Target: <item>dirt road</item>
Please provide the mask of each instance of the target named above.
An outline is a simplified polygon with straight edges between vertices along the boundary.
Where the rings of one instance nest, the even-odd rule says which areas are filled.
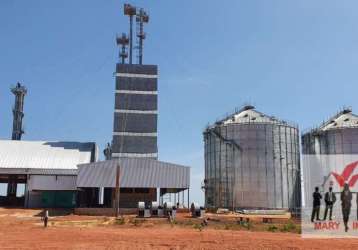
[[[185,228],[175,225],[161,225],[147,224],[139,226],[95,225],[79,226],[67,225],[66,223],[80,220],[84,221],[91,218],[79,216],[67,216],[52,220],[63,224],[57,224],[53,222],[49,228],[43,228],[40,218],[36,215],[39,211],[27,210],[12,210],[0,209],[0,249],[132,249],[218,249],[222,250],[227,249],[335,249],[358,249],[358,240],[348,239],[301,239],[300,235],[291,233],[285,233],[255,232],[231,230],[203,229],[202,231],[192,228]]]

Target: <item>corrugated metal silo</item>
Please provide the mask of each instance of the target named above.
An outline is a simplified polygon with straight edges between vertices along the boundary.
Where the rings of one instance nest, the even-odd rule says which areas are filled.
[[[246,208],[283,208],[293,210],[299,208],[301,200],[300,187],[299,142],[298,127],[259,112],[252,106],[245,106],[244,108],[209,127],[204,131],[205,153],[205,202],[207,207]]]
[[[352,113],[352,110],[349,108],[345,108],[327,121],[317,128],[313,129],[302,136],[302,148],[303,154],[358,154],[358,116]]]

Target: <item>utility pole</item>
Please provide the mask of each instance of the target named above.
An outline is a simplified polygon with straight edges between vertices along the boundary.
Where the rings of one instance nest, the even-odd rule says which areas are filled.
[[[136,14],[136,7],[129,4],[124,4],[124,14],[128,16],[129,16],[130,25],[129,38],[129,64],[132,64],[132,60],[133,46],[133,16],[137,15]]]
[[[138,51],[138,63],[141,64],[142,64],[143,60],[143,41],[146,37],[146,35],[144,31],[144,23],[148,23],[149,21],[149,15],[145,12],[143,8],[142,7],[139,11],[139,12],[136,17],[137,26],[137,30],[138,46],[137,45]]]
[[[235,205],[236,191],[235,193],[236,189],[236,174],[235,157],[235,149],[233,145],[232,146],[232,150],[233,148],[232,155],[233,153],[232,158],[232,167],[233,173],[231,174],[233,174],[232,197],[232,212],[235,213]]]
[[[120,192],[120,164],[118,163],[116,167],[116,179],[115,196],[115,216],[118,217],[119,217],[119,208]]]

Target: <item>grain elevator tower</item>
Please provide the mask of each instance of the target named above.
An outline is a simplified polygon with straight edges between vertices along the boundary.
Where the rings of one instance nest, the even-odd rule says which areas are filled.
[[[137,8],[128,4],[124,4],[124,14],[129,16],[130,20],[130,32],[129,39],[117,39],[117,43],[121,46],[122,54],[127,54],[124,47],[129,43],[129,63],[126,62],[127,57],[122,57],[121,62],[116,64],[115,80],[115,101],[114,124],[112,146],[112,158],[125,157],[144,157],[157,159],[157,121],[158,115],[157,94],[158,96],[157,87],[158,70],[157,65],[148,65],[142,64],[143,56],[143,42],[145,38],[144,27],[144,23],[148,23],[149,19],[149,15],[142,9],[137,10]],[[138,53],[138,64],[132,64],[132,51],[133,45],[132,32],[133,16],[136,16],[137,30],[137,37],[138,39],[136,48]],[[126,41],[120,43],[118,41]],[[122,38],[127,36],[122,35]]]

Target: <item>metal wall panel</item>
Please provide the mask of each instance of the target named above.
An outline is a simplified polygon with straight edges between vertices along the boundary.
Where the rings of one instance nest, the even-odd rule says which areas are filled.
[[[115,187],[115,180],[117,163],[120,165],[120,187],[157,188],[176,188],[185,189],[190,187],[190,168],[183,166],[150,159],[136,158],[121,158],[119,159],[99,162],[88,164],[79,165],[79,169],[77,181],[77,187]]]
[[[40,191],[29,191],[28,198],[28,202],[27,206],[30,208],[41,208],[43,207],[42,202],[42,192]]]
[[[158,152],[157,145],[157,137],[155,136],[124,136],[114,135],[113,138],[112,152],[115,153],[137,153],[141,154],[150,153],[156,153]]]
[[[315,128],[307,132],[302,135],[302,149],[304,154],[358,154],[358,116],[352,113],[352,109],[345,109],[333,116],[325,122],[324,122],[317,128]]]
[[[116,90],[128,90],[147,91],[156,91],[158,90],[157,85],[157,79],[155,78],[144,78],[134,77],[136,78],[130,77],[123,77],[117,76],[116,79]]]
[[[115,98],[115,109],[134,110],[157,110],[157,95],[153,94],[120,94],[116,93]]]
[[[266,122],[238,123],[221,124],[207,129],[204,133],[205,157],[205,178],[207,181],[207,188],[205,200],[207,207],[226,207],[231,208],[234,202],[234,207],[249,208],[277,208],[296,209],[300,207],[300,192],[299,177],[300,173],[299,158],[298,129],[276,121],[271,123]],[[241,149],[241,151],[232,146],[230,141],[235,142]]]
[[[157,75],[158,73],[158,69],[157,65],[148,65],[130,64],[122,64],[118,63],[116,66],[116,72],[119,73],[125,73],[140,74]]]
[[[115,109],[119,110],[123,113],[115,112],[114,117],[114,132],[152,133],[157,133],[157,114],[144,114],[139,112],[148,111],[152,111],[157,112],[158,106],[157,100],[158,98],[157,94],[137,93],[115,93]],[[117,64],[116,73],[117,73],[116,82],[116,90],[147,91],[157,91],[157,78],[158,70],[156,65],[137,65]],[[157,153],[157,137],[127,136],[119,136],[114,134],[112,142],[113,153],[129,153],[146,154]],[[137,113],[125,113],[125,110],[130,110]]]
[[[322,131],[321,133],[314,131],[308,132],[302,136],[302,148],[304,154],[358,154],[358,127],[356,128],[331,129],[327,131]]]
[[[76,176],[59,176],[39,175],[30,175],[28,181],[28,187],[29,191],[36,190],[46,190],[51,191],[60,190],[77,190],[76,183]]]
[[[125,132],[146,133],[153,133],[157,132],[157,115],[155,114],[140,114],[126,113],[128,114],[120,113],[115,113],[114,128],[114,132]]]

